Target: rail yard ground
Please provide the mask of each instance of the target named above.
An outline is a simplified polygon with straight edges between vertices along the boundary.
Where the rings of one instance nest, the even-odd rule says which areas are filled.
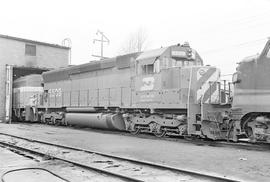
[[[230,147],[201,146],[197,144],[178,141],[152,139],[151,137],[136,137],[120,134],[116,132],[107,132],[96,130],[84,130],[67,127],[59,127],[37,124],[8,124],[0,123],[0,133],[4,133],[23,137],[36,140],[40,140],[52,143],[69,146],[126,157],[170,166],[193,171],[201,172],[207,174],[225,177],[242,181],[270,181],[270,151],[264,151],[248,150]],[[84,175],[84,179],[80,176],[82,169],[70,170],[70,166],[56,161],[45,161],[40,164],[31,159],[15,154],[4,148],[0,148],[0,173],[2,174],[4,171],[18,167],[48,165],[52,171],[56,171],[68,178],[72,176],[72,180],[82,180],[86,181],[95,175],[95,179],[103,179],[100,181],[105,181],[109,179],[103,176],[99,178],[97,174]],[[73,174],[66,171],[73,171]]]
[[[101,175],[96,172],[92,171],[88,171],[84,169],[61,161],[55,160],[51,160],[33,155],[27,155],[27,153],[21,152],[16,151],[9,148],[4,148],[0,144],[0,171],[1,181],[8,182],[20,181],[21,182],[49,182],[47,181],[54,182],[62,182],[65,181],[60,178],[67,179],[70,181],[98,181],[96,182],[111,181],[115,182],[120,180],[115,180],[105,175]],[[14,173],[11,171],[19,169],[18,171],[14,171]],[[10,171],[12,173],[6,173]],[[53,174],[49,173],[53,171]],[[58,175],[56,176],[52,174]]]

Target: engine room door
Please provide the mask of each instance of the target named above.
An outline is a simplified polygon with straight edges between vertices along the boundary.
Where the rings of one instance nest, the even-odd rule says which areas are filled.
[[[5,121],[9,123],[11,123],[12,111],[12,91],[13,75],[13,66],[11,65],[6,65],[6,94],[5,111]]]

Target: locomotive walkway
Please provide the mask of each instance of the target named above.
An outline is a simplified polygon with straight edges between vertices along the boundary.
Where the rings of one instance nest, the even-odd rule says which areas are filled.
[[[241,181],[269,181],[270,177],[270,161],[268,160],[270,156],[269,152],[239,149],[224,147],[200,146],[185,142],[185,143],[153,139],[147,139],[136,137],[125,136],[117,134],[100,132],[89,130],[81,130],[69,128],[30,124],[13,124],[9,125],[5,124],[0,124],[0,133],[5,133],[28,138],[35,140],[40,140],[61,145],[65,145],[92,151],[102,152],[127,158],[132,158],[141,161],[147,161],[151,163],[160,164],[166,166],[170,166],[183,169],[187,171],[192,171],[209,175],[210,176],[221,176],[230,179],[235,179]]]

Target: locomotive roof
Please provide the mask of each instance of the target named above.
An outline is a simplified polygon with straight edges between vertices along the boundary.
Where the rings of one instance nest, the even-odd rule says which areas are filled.
[[[131,66],[132,62],[134,63],[134,60],[139,61],[140,64],[153,64],[153,63],[158,57],[167,56],[171,56],[172,52],[173,51],[177,52],[178,50],[186,55],[186,52],[189,50],[194,52],[196,57],[196,59],[202,60],[198,54],[194,49],[190,48],[188,44],[181,45],[179,44],[167,47],[152,50],[143,52],[142,53],[140,52],[123,55],[112,58],[107,59],[100,61],[92,61],[88,63],[69,67],[46,72],[42,73],[44,82],[51,82],[63,80],[66,80],[70,78],[70,75],[73,75],[88,72],[105,69],[109,68],[116,67],[119,69],[123,68],[127,68]]]
[[[138,53],[133,53],[119,56],[99,61],[92,61],[88,63],[83,64],[64,68],[59,69],[46,72],[42,74],[44,82],[51,82],[63,80],[66,80],[70,78],[70,75],[78,74],[88,72],[104,69],[109,68],[116,67],[119,69],[130,67],[132,60],[136,59],[140,53],[136,52]]]
[[[261,53],[258,53],[254,55],[250,56],[244,58],[240,63],[246,62],[250,62],[254,61],[259,58],[259,57],[267,54],[269,50],[270,44],[270,38],[268,38],[266,43],[265,44],[265,45]]]
[[[163,54],[164,54],[164,52],[169,48],[167,47],[162,47],[164,48],[156,49],[144,52],[138,56],[136,60],[141,61],[143,60],[145,63],[146,64],[152,64],[155,60],[155,59]]]
[[[191,60],[191,57],[188,57],[187,55],[189,51],[192,52],[193,52],[194,56],[193,58],[202,62],[202,58],[200,56],[197,52],[197,51],[191,48],[188,43],[186,43],[182,45],[179,44],[152,50],[144,52],[138,56],[136,60],[142,65],[153,64],[156,60],[157,58],[166,57],[177,57],[183,59]]]
[[[13,86],[15,88],[26,86],[41,86],[42,80],[42,78],[40,74],[32,74],[30,75],[24,76],[19,78],[15,80],[14,79]]]
[[[259,54],[254,55],[250,56],[244,58],[241,62],[250,62],[256,60],[259,56]]]

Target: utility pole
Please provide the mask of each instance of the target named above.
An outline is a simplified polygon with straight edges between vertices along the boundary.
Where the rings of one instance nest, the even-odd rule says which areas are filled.
[[[71,52],[72,42],[70,38],[65,38],[64,40],[63,38],[62,45],[70,48],[69,51],[69,65],[71,65]]]
[[[105,42],[106,44],[106,41],[109,45],[109,40],[104,34],[104,33],[99,30],[97,30],[96,35],[101,35],[101,39],[93,39],[93,43],[95,43],[97,41],[101,43],[101,49],[100,54],[102,55],[98,56],[100,55],[93,55],[91,56],[98,57],[102,60],[102,59],[107,58],[103,56],[103,46]]]

